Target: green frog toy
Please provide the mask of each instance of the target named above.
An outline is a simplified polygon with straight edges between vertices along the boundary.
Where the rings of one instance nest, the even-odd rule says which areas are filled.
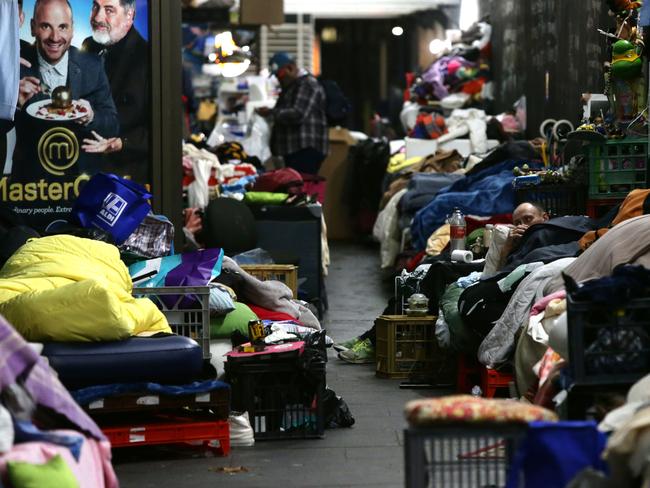
[[[612,45],[612,55],[611,72],[612,76],[616,78],[629,80],[640,76],[643,68],[643,62],[639,47],[626,40],[619,40]]]

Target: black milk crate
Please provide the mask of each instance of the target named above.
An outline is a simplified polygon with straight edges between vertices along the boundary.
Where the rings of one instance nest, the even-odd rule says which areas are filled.
[[[563,184],[543,184],[532,186],[528,186],[516,189],[516,200],[517,204],[528,202],[538,203],[548,212],[551,217],[555,217],[567,215],[584,215],[586,211],[587,197],[587,186],[568,183]]]
[[[569,369],[575,385],[603,385],[632,384],[650,371],[650,298],[633,299],[620,306],[610,303],[603,305],[585,301],[574,301],[569,294],[567,302]]]
[[[152,287],[134,288],[132,294],[137,297],[146,297],[153,301],[158,308],[163,312],[172,330],[176,334],[188,337],[198,342],[202,349],[204,359],[210,359],[210,318],[209,307],[210,287],[206,286],[193,287],[187,286],[168,286],[164,287]]]
[[[232,409],[239,411],[247,411],[256,440],[266,440],[308,438],[322,438],[324,434],[323,400],[326,386],[326,364],[323,360],[314,361],[305,368],[300,366],[301,358],[291,360],[279,359],[244,361],[226,361],[225,368],[228,380],[232,387]]]
[[[526,435],[527,425],[514,423],[452,423],[433,426],[414,426],[407,428],[404,432],[405,462],[405,488],[452,488],[505,487],[517,448]]]

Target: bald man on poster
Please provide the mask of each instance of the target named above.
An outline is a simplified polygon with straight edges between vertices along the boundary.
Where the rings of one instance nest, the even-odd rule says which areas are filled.
[[[117,110],[120,124],[120,132],[118,137],[106,138],[96,135],[94,139],[86,139],[82,147],[84,151],[105,154],[105,170],[129,177],[141,183],[148,183],[150,104],[150,73],[149,46],[134,26],[136,11],[136,0],[93,0],[90,18],[92,36],[84,40],[81,50],[99,55],[103,59],[105,71],[107,75]]]

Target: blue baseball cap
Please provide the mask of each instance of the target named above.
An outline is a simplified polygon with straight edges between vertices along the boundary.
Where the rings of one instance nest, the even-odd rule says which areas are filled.
[[[284,52],[278,52],[273,55],[269,61],[269,69],[272,74],[276,74],[278,70],[290,64],[295,64],[294,60],[288,53]]]

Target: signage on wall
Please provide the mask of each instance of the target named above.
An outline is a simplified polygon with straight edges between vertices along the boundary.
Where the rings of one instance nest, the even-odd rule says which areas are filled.
[[[150,134],[151,130],[151,58],[149,42],[149,0],[22,0],[21,57],[28,62],[21,66],[20,97],[13,128],[0,148],[5,148],[5,154],[0,154],[0,202],[24,218],[25,223],[39,230],[45,230],[55,222],[68,221],[74,201],[84,183],[96,172],[111,172],[147,185],[150,181],[151,165]]]

